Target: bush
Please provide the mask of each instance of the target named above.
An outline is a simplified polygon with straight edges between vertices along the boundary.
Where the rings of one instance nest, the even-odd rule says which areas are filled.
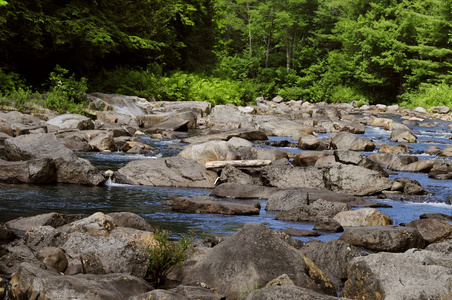
[[[436,106],[447,106],[452,108],[452,86],[444,83],[434,85],[432,84],[426,84],[424,83],[420,85],[419,90],[404,94],[399,97],[402,102],[399,104],[408,108],[421,107],[428,108]]]
[[[14,91],[19,89],[20,88],[25,88],[24,82],[23,81],[18,74],[12,72],[6,73],[0,67],[0,93],[6,94]]]
[[[168,274],[174,267],[179,266],[189,257],[193,249],[192,245],[193,239],[193,235],[183,235],[178,242],[169,241],[170,231],[162,229],[157,229],[154,233],[154,237],[158,243],[158,244],[147,249],[150,255],[148,274],[153,282],[158,286],[164,283]]]
[[[73,74],[67,78],[66,75],[69,71],[57,65],[54,71],[50,73],[49,79],[50,89],[44,100],[44,104],[47,108],[63,113],[70,112],[68,113],[84,114],[84,109],[87,105],[87,98],[86,94],[87,88],[87,78],[81,78],[81,80],[76,80]]]

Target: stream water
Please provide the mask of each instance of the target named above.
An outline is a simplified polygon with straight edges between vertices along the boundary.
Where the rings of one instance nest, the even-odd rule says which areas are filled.
[[[232,216],[205,214],[190,214],[173,212],[164,202],[178,196],[210,195],[210,190],[204,189],[162,188],[117,184],[111,182],[105,187],[89,187],[74,185],[28,185],[0,184],[0,223],[19,217],[51,212],[91,214],[100,211],[105,213],[123,211],[136,212],[152,224],[170,229],[175,237],[192,230],[198,238],[230,235],[236,232],[247,222],[265,223],[272,229],[294,228],[299,229],[313,229],[311,224],[285,222],[274,220],[276,213],[265,211],[266,200],[261,200],[261,215],[251,216]],[[405,176],[420,182],[424,188],[430,192],[432,196],[420,198],[412,198],[408,201],[385,199],[372,200],[389,204],[393,208],[379,208],[380,211],[390,216],[396,224],[412,221],[424,213],[441,213],[452,215],[452,205],[448,204],[452,199],[452,180],[436,180],[428,178],[427,174],[401,172],[390,177]],[[183,145],[178,140],[164,141],[142,136],[141,141],[153,146],[158,150],[148,155],[129,155],[118,152],[114,153],[85,153],[79,155],[88,159],[101,170],[117,170],[130,161],[138,159],[154,159],[158,157],[176,155]],[[410,126],[414,133],[418,135],[419,143],[411,144],[412,150],[421,159],[435,158],[422,153],[430,146],[435,145],[443,148],[452,142],[452,135],[445,122],[438,121],[432,127]],[[393,143],[389,142],[389,132],[379,128],[367,126],[364,136],[376,142]],[[332,238],[336,238],[341,234],[328,234],[314,238],[326,241]],[[303,151],[296,148],[283,148],[287,150],[296,152]],[[274,137],[269,140],[281,140],[289,138]],[[305,241],[310,238],[299,238]],[[398,117],[390,116],[398,121]]]

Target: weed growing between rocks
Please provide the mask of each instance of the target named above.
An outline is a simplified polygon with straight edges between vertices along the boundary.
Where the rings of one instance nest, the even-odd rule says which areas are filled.
[[[167,276],[174,267],[182,265],[184,262],[190,255],[193,251],[192,243],[194,239],[193,235],[189,234],[184,234],[178,242],[169,240],[170,231],[162,229],[157,229],[154,233],[154,237],[158,244],[152,247],[149,247],[148,250],[150,257],[148,272],[148,275],[153,283],[157,286],[164,284]]]

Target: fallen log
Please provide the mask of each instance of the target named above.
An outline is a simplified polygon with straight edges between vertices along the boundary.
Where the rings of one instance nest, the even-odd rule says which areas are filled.
[[[270,160],[229,160],[227,161],[210,161],[205,163],[205,167],[208,169],[215,168],[223,168],[228,166],[241,167],[256,167],[269,165],[273,162]]]

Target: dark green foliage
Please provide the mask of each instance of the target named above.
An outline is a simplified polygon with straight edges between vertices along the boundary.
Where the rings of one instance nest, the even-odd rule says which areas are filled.
[[[174,267],[182,265],[187,258],[191,255],[193,249],[192,244],[193,240],[193,236],[189,235],[183,235],[178,242],[170,241],[170,231],[162,229],[157,229],[154,233],[154,237],[158,244],[149,247],[148,250],[150,257],[148,272],[151,280],[158,286],[164,283],[168,274]]]

